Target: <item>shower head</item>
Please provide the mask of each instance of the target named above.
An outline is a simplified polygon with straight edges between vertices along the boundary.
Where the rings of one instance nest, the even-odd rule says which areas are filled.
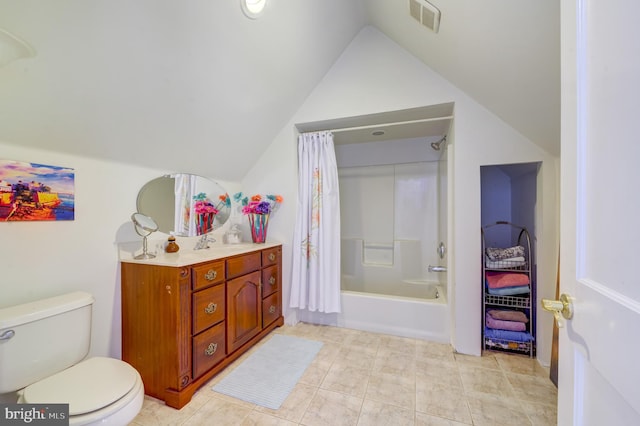
[[[433,142],[430,144],[433,150],[439,151],[441,149],[441,145],[446,142],[446,134],[441,140],[437,142]]]

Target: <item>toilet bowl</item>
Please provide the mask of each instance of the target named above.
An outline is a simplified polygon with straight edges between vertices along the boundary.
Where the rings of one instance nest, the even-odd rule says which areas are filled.
[[[128,425],[141,410],[144,398],[144,388],[140,374],[130,365],[122,360],[104,357],[87,357],[91,339],[91,317],[93,297],[87,292],[76,292],[0,309],[0,395],[17,394],[17,402],[28,404],[69,404],[69,425]]]
[[[109,425],[126,425],[134,419],[142,407],[144,396],[144,389],[140,375],[135,369],[125,362],[111,358],[95,357],[81,362],[69,368],[28,386],[19,393],[19,403],[41,404],[52,403],[64,403],[69,404],[69,425],[90,425],[94,424]]]

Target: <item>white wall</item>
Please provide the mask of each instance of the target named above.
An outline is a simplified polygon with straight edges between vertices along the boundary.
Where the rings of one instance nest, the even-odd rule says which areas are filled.
[[[121,357],[121,345],[120,272],[117,249],[117,243],[131,241],[141,242],[141,238],[134,231],[130,217],[135,210],[138,190],[149,180],[171,171],[157,170],[41,150],[28,149],[0,142],[3,159],[69,167],[75,169],[75,220],[54,222],[0,222],[0,234],[3,240],[0,246],[1,272],[0,287],[0,308],[78,290],[86,291],[94,295],[91,355]],[[154,241],[166,241],[166,234],[158,233],[150,237],[150,251],[155,245]],[[235,189],[233,183],[219,182],[230,191]]]
[[[301,107],[284,127],[258,162],[243,179],[243,187],[255,192],[270,191],[284,194],[285,202],[270,226],[270,237],[283,241],[284,312],[288,323],[296,322],[296,314],[287,308],[291,278],[291,251],[299,248],[292,241],[295,220],[297,184],[296,124],[396,110],[455,101],[455,121],[449,142],[454,164],[450,169],[452,179],[447,183],[453,195],[453,212],[449,212],[455,234],[449,244],[452,249],[450,263],[456,269],[449,276],[455,279],[451,300],[455,300],[453,343],[458,352],[479,355],[481,346],[481,267],[478,252],[480,245],[480,166],[488,164],[543,161],[541,173],[544,178],[543,206],[538,217],[544,222],[545,232],[538,241],[552,258],[557,251],[556,196],[556,158],[551,156],[532,143],[371,26],[364,27]],[[555,262],[540,258],[540,272],[545,287],[555,278]]]

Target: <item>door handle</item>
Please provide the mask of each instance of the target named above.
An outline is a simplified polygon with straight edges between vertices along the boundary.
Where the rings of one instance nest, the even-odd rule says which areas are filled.
[[[428,272],[447,272],[447,267],[445,266],[436,266],[428,265]]]
[[[542,299],[541,302],[543,309],[547,311],[552,312],[557,323],[558,327],[563,327],[564,323],[562,318],[567,319],[571,319],[573,315],[573,305],[570,297],[566,294],[562,294],[559,300]]]

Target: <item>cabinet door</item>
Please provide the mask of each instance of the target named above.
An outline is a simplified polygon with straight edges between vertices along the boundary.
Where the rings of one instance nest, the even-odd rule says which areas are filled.
[[[228,353],[231,353],[248,341],[262,330],[262,301],[260,283],[261,272],[258,271],[227,281],[227,347]]]

